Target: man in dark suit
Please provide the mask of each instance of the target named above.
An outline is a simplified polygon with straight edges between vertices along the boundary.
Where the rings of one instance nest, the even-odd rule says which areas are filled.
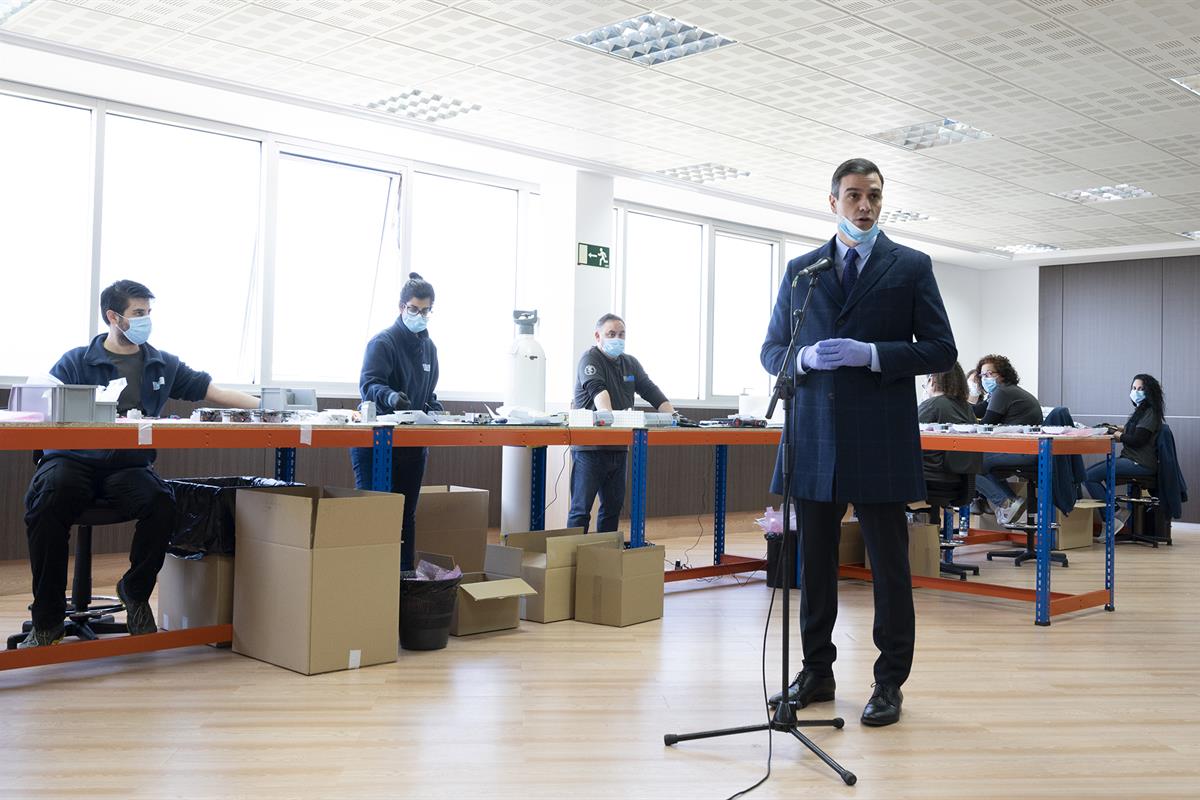
[[[862,715],[863,724],[878,726],[898,722],[903,698],[900,689],[911,669],[915,633],[905,503],[925,497],[913,376],[948,371],[954,364],[958,353],[928,255],[893,242],[877,230],[884,180],[878,168],[868,160],[854,159],[839,165],[833,176],[829,204],[838,221],[837,235],[824,245],[789,262],[761,352],[762,365],[774,375],[783,369],[793,317],[803,304],[808,281],[796,273],[825,257],[836,266],[820,274],[798,342],[793,420],[793,479],[790,493],[797,503],[802,561],[800,617],[805,665],[788,689],[788,701],[798,707],[834,699],[833,663],[837,653],[831,639],[837,612],[838,546],[841,520],[849,502],[854,504],[874,572],[874,641],[881,654],[874,664],[875,690]],[[781,449],[771,491],[783,495]]]

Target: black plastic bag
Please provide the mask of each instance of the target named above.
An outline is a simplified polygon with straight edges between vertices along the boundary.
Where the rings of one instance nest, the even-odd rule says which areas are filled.
[[[165,480],[174,492],[176,507],[175,523],[169,542],[168,553],[183,558],[199,559],[208,554],[233,555],[235,547],[234,501],[237,489],[295,485],[268,478],[242,476],[244,477],[207,477]]]
[[[461,577],[444,580],[426,580],[414,578],[416,571],[403,571],[401,580],[400,603],[400,625],[399,638],[401,647],[410,650],[431,650],[444,648],[447,644]]]

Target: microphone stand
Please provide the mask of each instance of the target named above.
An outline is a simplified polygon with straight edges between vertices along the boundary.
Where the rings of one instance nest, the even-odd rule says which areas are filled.
[[[790,508],[792,501],[793,400],[795,391],[795,361],[798,337],[820,272],[810,273],[807,293],[801,308],[793,312],[793,325],[787,353],[777,377],[766,417],[771,419],[778,401],[782,398],[785,414],[782,444],[784,489],[783,516],[783,544],[779,567],[783,589],[781,637],[781,665],[782,699],[767,723],[684,734],[665,734],[663,744],[670,746],[682,741],[719,737],[768,730],[789,733],[799,741],[839,775],[846,785],[854,785],[858,778],[835,761],[799,730],[801,726],[832,727],[839,730],[845,725],[841,717],[825,720],[798,720],[794,705],[787,700],[789,684],[789,667],[790,589],[795,570],[794,535],[790,528]]]

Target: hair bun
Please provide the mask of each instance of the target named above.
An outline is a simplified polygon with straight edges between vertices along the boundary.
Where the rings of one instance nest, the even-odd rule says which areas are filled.
[[[419,273],[413,272],[409,272],[409,280],[424,280]]]

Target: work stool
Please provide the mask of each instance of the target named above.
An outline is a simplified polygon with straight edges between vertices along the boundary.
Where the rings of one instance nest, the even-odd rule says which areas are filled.
[[[1156,549],[1161,542],[1171,546],[1170,520],[1162,518],[1160,502],[1157,493],[1157,476],[1138,476],[1124,479],[1127,484],[1126,495],[1115,497],[1116,503],[1126,503],[1132,512],[1129,529],[1115,536],[1115,543],[1136,543],[1150,545]],[[1153,522],[1153,530],[1147,531],[1147,521]]]
[[[1028,493],[1026,509],[1026,519],[1024,523],[1011,523],[1004,526],[1010,530],[1023,530],[1026,534],[1026,542],[1023,548],[987,551],[986,557],[990,562],[995,557],[1014,559],[1014,566],[1020,566],[1027,561],[1036,560],[1035,541],[1038,527],[1036,523],[1037,495],[1038,490],[1037,479],[1037,467],[1028,468],[1020,467],[1015,469],[994,471],[993,475],[1002,478],[1014,476],[1025,481],[1028,486]],[[1069,566],[1067,554],[1057,551],[1051,551],[1050,556],[1051,563],[1059,563],[1065,568]],[[1048,527],[1052,535],[1060,528],[1057,522],[1051,522]]]
[[[92,595],[92,527],[121,524],[133,520],[129,515],[100,500],[96,505],[82,513],[75,523],[75,558],[71,590],[64,622],[64,636],[73,636],[83,640],[96,640],[100,634],[128,634],[127,623],[114,621],[114,614],[124,611],[124,606],[117,597]],[[33,627],[32,621],[24,621],[21,633],[10,635],[7,640],[7,649],[15,649]]]
[[[941,516],[939,544],[940,549],[939,572],[944,574],[957,575],[960,580],[966,580],[968,574],[979,575],[979,567],[974,565],[965,565],[954,562],[953,557],[954,550],[962,544],[954,539],[955,528],[954,517],[959,507],[968,504],[975,491],[975,474],[960,475],[960,481],[948,482],[930,480],[926,481],[928,502],[930,509],[931,520]]]

